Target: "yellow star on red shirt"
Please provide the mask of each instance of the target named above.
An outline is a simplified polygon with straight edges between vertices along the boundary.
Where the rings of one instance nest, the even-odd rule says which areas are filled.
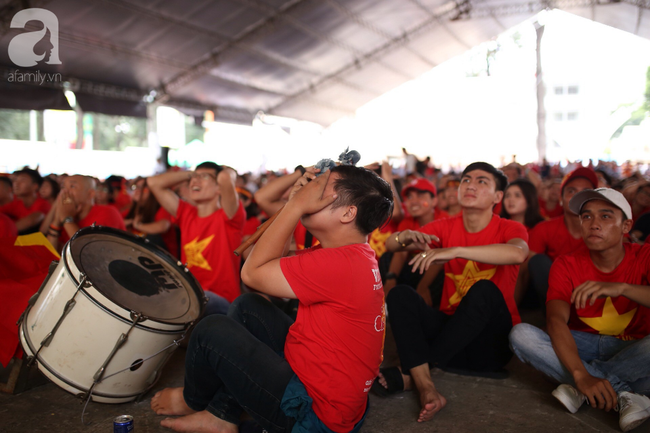
[[[214,234],[200,241],[199,242],[198,237],[188,243],[183,247],[187,258],[188,268],[194,266],[211,271],[210,265],[203,255],[203,252],[214,238]]]
[[[486,270],[481,271],[476,262],[469,260],[466,264],[462,274],[458,275],[451,273],[444,274],[453,281],[455,285],[456,291],[449,299],[449,305],[452,306],[458,304],[468,291],[477,281],[485,279],[491,279],[495,274],[497,269],[496,266]]]
[[[607,297],[603,308],[601,317],[582,317],[578,316],[580,320],[595,330],[596,330],[602,335],[606,335],[617,336],[622,335],[629,324],[632,320],[637,310],[637,308],[623,314],[619,314],[614,305],[611,297]]]
[[[390,232],[382,233],[377,229],[370,234],[369,244],[376,253],[379,256],[383,255],[386,251],[385,244],[387,240],[391,234]]]

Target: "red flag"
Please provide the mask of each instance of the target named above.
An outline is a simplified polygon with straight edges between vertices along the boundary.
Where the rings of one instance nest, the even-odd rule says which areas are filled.
[[[47,276],[50,262],[60,259],[42,233],[37,234],[18,237],[15,242],[11,239],[0,239],[0,363],[6,367],[19,346],[18,329],[16,323],[22,313],[26,308],[30,297],[35,294]]]

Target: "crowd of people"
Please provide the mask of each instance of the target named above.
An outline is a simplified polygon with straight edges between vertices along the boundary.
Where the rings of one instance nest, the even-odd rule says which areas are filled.
[[[205,317],[192,333],[187,353],[185,387],[160,391],[151,401],[155,412],[179,417],[163,420],[163,425],[178,431],[236,431],[243,410],[268,431],[358,431],[367,413],[367,392],[385,396],[410,389],[417,390],[422,405],[417,421],[428,421],[448,403],[436,389],[430,371],[432,367],[499,378],[513,355],[560,383],[553,395],[572,413],[585,402],[606,411],[617,407],[621,429],[627,432],[650,417],[650,252],[644,241],[650,233],[650,180],[635,165],[608,162],[555,164],[509,164],[499,169],[481,161],[468,165],[460,173],[438,171],[429,158],[420,161],[411,154],[399,171],[386,162],[358,168],[341,164],[329,170],[312,166],[256,176],[208,161],[191,171],[172,169],[160,175],[130,179],[115,175],[103,180],[81,175],[47,175],[27,167],[0,178],[0,238],[41,231],[58,251],[81,228],[94,224],[124,230],[146,238],[183,262],[200,283],[208,300]],[[401,365],[380,368],[386,322],[392,329]],[[548,323],[543,330],[521,321],[520,308],[541,309]],[[253,246],[236,256],[233,251],[269,217],[274,221]]]

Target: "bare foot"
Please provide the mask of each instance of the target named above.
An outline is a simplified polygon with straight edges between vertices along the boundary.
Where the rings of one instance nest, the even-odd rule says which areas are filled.
[[[151,401],[151,407],[154,412],[159,415],[176,415],[176,416],[192,414],[196,412],[186,405],[183,395],[183,388],[165,388],[165,389],[156,393]]]
[[[435,387],[432,385],[420,390],[420,398],[422,410],[421,411],[418,418],[418,422],[423,422],[431,420],[435,414],[441,410],[447,403],[446,399],[436,391]]]
[[[404,385],[404,390],[410,390],[411,388],[411,376],[402,373],[402,378]],[[388,385],[386,380],[382,373],[380,372],[377,379],[380,384],[385,388],[388,389]],[[400,371],[401,373],[401,367],[397,367]]]
[[[170,428],[178,432],[207,433],[238,433],[238,426],[217,417],[206,411],[202,411],[177,418],[167,418],[160,422],[163,427]]]

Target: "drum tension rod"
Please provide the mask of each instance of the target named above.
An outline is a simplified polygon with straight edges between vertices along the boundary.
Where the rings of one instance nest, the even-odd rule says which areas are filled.
[[[75,298],[81,288],[90,286],[90,282],[87,280],[87,276],[82,272],[80,275],[81,278],[74,294],[66,303],[62,314],[56,323],[53,328],[45,337],[40,344],[39,348],[33,356],[28,361],[27,366],[31,366],[31,365],[37,358],[39,354],[43,347],[49,346],[54,336],[58,330],[66,316],[69,314],[76,304]]]
[[[91,387],[91,389],[99,382],[102,380],[106,368],[116,353],[128,339],[128,336],[137,323],[146,319],[147,318],[141,314],[143,313],[138,313],[131,311],[132,324],[126,333],[122,333],[119,337],[114,347],[102,365],[93,377],[93,384]]]

